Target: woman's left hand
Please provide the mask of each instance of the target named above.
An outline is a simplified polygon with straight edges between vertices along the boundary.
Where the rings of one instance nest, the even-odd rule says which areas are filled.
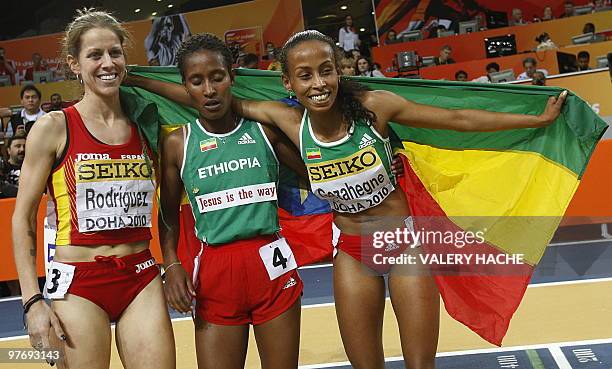
[[[400,156],[400,154],[393,155],[393,159],[391,165],[391,170],[393,174],[397,177],[400,177],[404,175],[404,165],[402,160]]]
[[[560,113],[566,98],[568,94],[567,90],[561,93],[558,97],[551,96],[548,100],[545,110],[539,117],[542,123],[542,126],[546,126],[552,123],[558,117]]]

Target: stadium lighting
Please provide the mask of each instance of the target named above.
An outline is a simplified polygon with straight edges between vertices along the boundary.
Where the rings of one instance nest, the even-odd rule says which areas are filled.
[[[360,32],[364,32],[366,29],[362,27],[361,29],[360,27]]]
[[[166,7],[171,8],[173,7],[173,4],[170,4]]]
[[[155,16],[159,13],[155,12],[152,12],[151,15],[153,16]]]
[[[142,9],[138,8],[134,10],[135,13],[139,13],[141,10]]]
[[[348,6],[344,5],[343,5],[339,8],[342,10],[347,10],[348,8]]]

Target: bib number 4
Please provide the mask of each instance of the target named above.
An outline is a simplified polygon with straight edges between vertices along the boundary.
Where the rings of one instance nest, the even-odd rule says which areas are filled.
[[[262,246],[259,251],[260,256],[265,266],[271,281],[290,271],[297,268],[297,263],[291,249],[284,238],[282,238],[269,244]]]

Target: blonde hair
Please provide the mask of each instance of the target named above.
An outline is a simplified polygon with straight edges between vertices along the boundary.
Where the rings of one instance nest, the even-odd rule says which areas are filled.
[[[340,60],[339,64],[341,69],[344,68],[355,67],[355,60],[352,58],[348,58],[344,57]]]
[[[92,8],[77,9],[77,14],[72,22],[68,24],[63,38],[61,43],[62,49],[61,57],[64,62],[69,54],[77,58],[81,50],[81,36],[89,30],[97,28],[105,28],[111,30],[118,38],[123,48],[131,46],[132,42],[132,37],[130,34],[117,19],[108,12],[96,10]],[[65,62],[64,68],[67,77],[74,77],[74,74]]]

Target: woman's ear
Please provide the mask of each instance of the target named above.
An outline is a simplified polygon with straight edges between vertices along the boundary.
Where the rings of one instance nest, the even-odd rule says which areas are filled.
[[[68,55],[66,59],[66,62],[71,71],[76,75],[80,75],[81,73],[79,64],[77,58],[71,55]]]
[[[286,90],[291,91],[292,89],[291,84],[289,78],[289,77],[284,74],[282,74],[281,77],[283,84]]]

